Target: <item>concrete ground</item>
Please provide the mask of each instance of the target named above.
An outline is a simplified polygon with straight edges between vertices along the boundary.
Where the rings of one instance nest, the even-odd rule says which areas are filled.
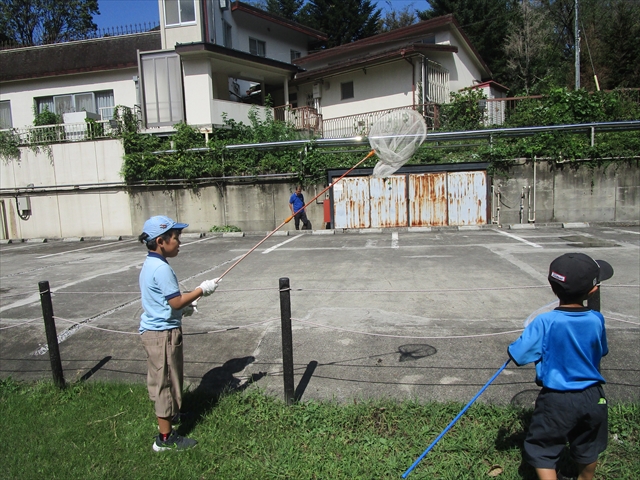
[[[214,391],[252,381],[251,386],[283,398],[279,278],[288,277],[291,283],[291,308],[296,395],[303,400],[333,400],[339,402],[373,398],[468,401],[507,360],[506,347],[517,338],[528,315],[555,300],[546,280],[549,261],[563,253],[577,250],[612,263],[616,275],[602,287],[602,310],[606,318],[610,353],[601,363],[610,403],[640,400],[640,226],[585,226],[567,229],[556,225],[531,229],[435,229],[429,232],[396,230],[342,233],[326,230],[271,237],[227,274],[216,293],[200,301],[198,313],[184,320],[185,376],[190,387]],[[133,239],[114,241],[65,241],[0,245],[0,376],[26,380],[52,379],[37,282],[49,280],[65,380],[146,382],[146,358],[136,332],[141,312],[137,277],[147,250]],[[203,280],[217,277],[265,236],[261,235],[185,237],[178,257],[170,261],[185,289],[193,289]],[[484,393],[479,401],[531,405],[537,393],[532,365],[519,368],[510,364]]]

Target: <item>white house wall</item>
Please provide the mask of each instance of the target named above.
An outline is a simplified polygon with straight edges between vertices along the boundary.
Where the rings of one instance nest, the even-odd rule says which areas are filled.
[[[195,2],[195,24],[171,26],[167,27],[165,23],[164,0],[158,0],[157,9],[158,7],[162,42],[162,49],[173,49],[177,43],[189,43],[202,41],[202,29],[201,20],[202,16],[201,9],[201,0]]]
[[[212,124],[213,108],[213,91],[211,63],[208,59],[197,58],[193,60],[182,58],[186,122],[191,125],[199,125]]]
[[[233,48],[247,52],[250,52],[249,37],[265,42],[266,52],[266,57],[291,64],[291,50],[295,50],[300,52],[302,57],[308,53],[308,36],[277,24],[255,17],[251,21],[250,25],[247,25],[243,22],[237,22],[235,28],[236,34],[233,39],[234,43]]]
[[[413,84],[412,80],[413,70],[412,65],[402,60],[393,63],[367,68],[365,74],[362,69],[342,75],[325,78],[322,89],[321,112],[324,118],[332,118],[391,108],[413,105]],[[353,81],[354,89],[354,98],[341,101],[341,83]],[[303,105],[306,98],[306,93],[312,89],[312,84],[299,89],[304,96],[298,95],[298,104]]]
[[[138,74],[136,68],[115,71],[101,72],[53,77],[31,80],[24,80],[17,82],[3,82],[0,94],[0,100],[10,100],[13,128],[20,128],[33,125],[34,117],[35,98],[41,97],[108,90],[114,90],[114,104],[132,107],[137,103],[135,83],[132,78]]]

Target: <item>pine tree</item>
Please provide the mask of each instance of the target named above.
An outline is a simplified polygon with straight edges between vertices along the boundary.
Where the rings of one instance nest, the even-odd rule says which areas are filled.
[[[509,31],[509,23],[516,12],[517,0],[427,0],[429,9],[417,13],[421,20],[427,20],[452,13],[482,58],[486,62],[493,74],[493,78],[499,81],[504,80],[507,68],[505,55],[502,48]]]
[[[279,15],[291,21],[298,21],[298,17],[303,4],[305,0],[267,0],[266,5],[267,11],[273,14]]]
[[[328,35],[329,39],[326,46],[330,48],[357,40],[369,37],[378,33],[378,29],[381,19],[381,10],[375,8],[370,0],[312,0],[302,8],[300,22],[324,32]]]

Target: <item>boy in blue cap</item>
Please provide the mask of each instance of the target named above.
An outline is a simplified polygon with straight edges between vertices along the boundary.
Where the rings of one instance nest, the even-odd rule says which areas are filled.
[[[524,456],[526,461],[534,467],[540,480],[557,480],[556,464],[565,446],[569,443],[571,456],[578,465],[579,480],[591,480],[594,475],[599,454],[606,450],[608,435],[608,416],[606,400],[602,386],[605,382],[600,372],[600,360],[608,351],[604,318],[600,312],[584,307],[583,302],[598,289],[601,282],[612,277],[613,269],[610,264],[602,260],[594,260],[583,253],[569,253],[556,258],[550,265],[548,279],[553,291],[559,299],[559,306],[554,310],[537,316],[525,329],[519,339],[508,347],[509,357],[519,366],[534,362],[536,366],[536,383],[543,388],[537,397],[531,423],[524,442]]]
[[[204,281],[199,287],[189,293],[181,293],[176,275],[166,260],[177,256],[179,251],[181,231],[189,224],[178,223],[166,216],[154,216],[147,220],[143,227],[143,232],[139,237],[140,242],[146,244],[149,252],[141,270],[139,281],[143,311],[139,330],[146,353],[148,366],[147,385],[150,398],[155,404],[159,433],[153,444],[153,449],[158,452],[172,449],[181,450],[195,446],[197,441],[178,435],[172,427],[172,419],[179,414],[182,401],[183,369],[182,317],[193,314],[193,304],[202,296],[207,296],[214,292],[218,285],[218,279]]]

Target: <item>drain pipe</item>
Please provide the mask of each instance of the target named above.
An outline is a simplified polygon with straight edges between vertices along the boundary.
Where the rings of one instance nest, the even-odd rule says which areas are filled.
[[[537,158],[538,157],[534,156],[533,163],[533,200],[531,201],[533,208],[533,213],[531,216],[531,206],[528,214],[528,223],[535,223],[536,219],[536,184],[537,164]]]
[[[520,224],[524,223],[523,222],[524,216],[524,206],[525,188],[527,187],[522,187],[520,203],[520,207],[519,214]]]

